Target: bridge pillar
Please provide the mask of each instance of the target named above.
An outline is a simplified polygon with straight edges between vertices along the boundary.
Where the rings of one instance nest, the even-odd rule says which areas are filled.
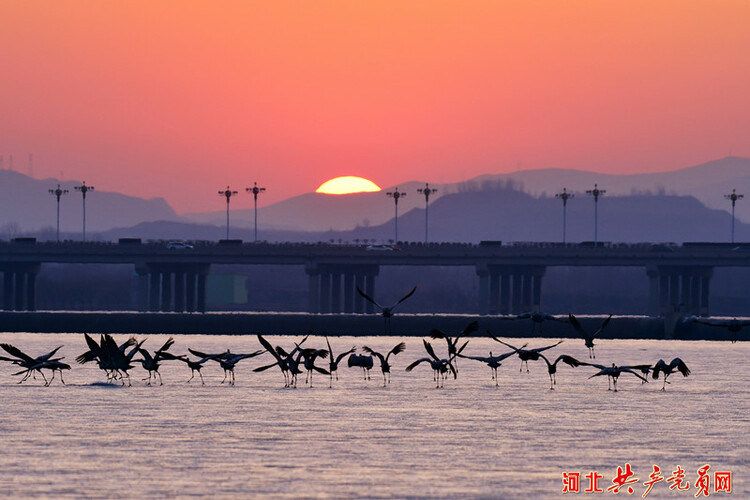
[[[12,274],[14,274],[14,282],[15,286],[14,293],[14,310],[24,310],[24,290],[25,286],[24,273],[16,271]]]
[[[518,314],[522,312],[521,302],[522,294],[522,290],[523,280],[521,272],[515,272],[512,277],[511,306],[509,313]]]
[[[143,312],[147,311],[149,307],[149,276],[147,268],[136,266],[135,273],[135,279],[136,283],[135,290],[135,301],[137,310]]]
[[[36,311],[35,292],[36,288],[35,283],[37,273],[31,272],[26,272],[26,310],[31,311]]]
[[[197,311],[201,313],[206,313],[206,277],[208,273],[205,273],[199,273],[197,276]]]
[[[336,271],[331,274],[331,313],[338,313],[342,312],[341,301],[341,291],[342,281],[341,279],[342,275]]]
[[[159,310],[160,284],[160,273],[151,271],[149,275],[149,297],[148,310],[153,312]]]
[[[364,299],[358,292],[354,292],[354,312],[359,314],[364,313],[365,309],[364,304]],[[355,286],[364,292],[365,284],[365,274],[361,270],[355,271]]]
[[[476,266],[476,272],[479,278],[479,314],[484,315],[489,314],[489,274],[486,266]]]
[[[171,310],[172,294],[172,273],[165,271],[161,271],[161,301],[160,310],[164,312]]]
[[[646,269],[649,280],[649,315],[666,317],[674,314],[683,315],[707,315],[709,311],[709,289],[710,279],[713,273],[713,267],[707,266],[658,266],[651,263]]]
[[[308,272],[308,299],[309,307],[308,309],[310,313],[317,313],[321,312],[320,307],[320,275],[316,272]]]
[[[500,275],[496,272],[490,272],[489,277],[489,305],[488,310],[489,314],[494,315],[498,313],[498,307],[500,299]]]
[[[0,270],[3,274],[3,309],[8,311],[13,310],[19,311],[24,310],[34,311],[36,308],[36,277],[41,268],[41,263],[9,263],[0,266]]]
[[[186,312],[195,312],[196,306],[196,274],[193,272],[187,272],[185,277],[186,285]]]
[[[699,314],[706,316],[710,314],[709,291],[710,293],[710,282],[713,272],[713,268],[708,268],[700,277],[700,301]]]
[[[3,275],[3,309],[7,311],[13,310],[14,304],[13,298],[14,282],[14,273],[4,270]]]
[[[331,313],[331,274],[328,272],[321,272],[320,279],[320,313]]]
[[[500,314],[506,314],[506,315],[510,313],[511,295],[511,281],[512,275],[505,271],[501,276],[500,291],[500,305],[499,310]]]
[[[365,287],[365,292],[369,297],[374,298],[375,290],[375,279],[376,273],[371,274],[366,274]],[[367,314],[374,313],[374,305],[368,301],[367,301],[365,305]]]
[[[343,284],[344,302],[344,309],[343,309],[345,313],[354,313],[354,275],[350,270],[344,274]]]
[[[185,308],[185,273],[179,271],[174,273],[174,312],[184,312]]]
[[[157,311],[192,312],[206,312],[206,277],[210,271],[210,264],[200,263],[182,263],[176,264],[149,263],[136,265],[136,271],[139,275],[139,284],[138,289],[140,305],[146,300],[141,297],[148,297],[147,309],[153,312]],[[140,284],[145,281],[146,285]]]

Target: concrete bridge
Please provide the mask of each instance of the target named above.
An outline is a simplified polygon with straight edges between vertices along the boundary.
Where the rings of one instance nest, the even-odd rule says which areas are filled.
[[[309,311],[315,313],[345,312],[349,313],[372,312],[372,307],[356,293],[355,286],[371,295],[375,295],[375,282],[381,266],[473,266],[479,278],[479,311],[483,314],[507,314],[540,309],[543,278],[547,267],[556,266],[576,267],[583,266],[642,267],[649,277],[649,315],[666,317],[678,305],[682,314],[709,314],[710,283],[714,267],[750,267],[750,244],[686,243],[682,245],[660,244],[600,244],[516,243],[484,242],[480,244],[402,244],[397,247],[369,247],[362,245],[307,244],[295,243],[270,244],[266,243],[244,244],[238,240],[223,240],[217,243],[197,242],[192,248],[172,249],[165,243],[143,243],[135,239],[123,239],[116,243],[87,242],[39,243],[31,239],[19,238],[10,242],[0,242],[0,270],[3,274],[3,310],[35,310],[35,279],[43,263],[112,264],[132,264],[137,275],[139,310],[206,312],[206,278],[213,264],[260,265],[288,265],[303,266],[309,278]]]

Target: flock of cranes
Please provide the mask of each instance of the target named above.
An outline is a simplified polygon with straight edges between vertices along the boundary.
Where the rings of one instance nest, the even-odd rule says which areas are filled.
[[[190,348],[186,354],[175,354],[170,351],[175,341],[171,337],[155,351],[150,352],[143,346],[147,339],[139,340],[133,336],[118,344],[110,334],[101,334],[98,341],[84,333],[88,350],[76,357],[79,364],[94,363],[105,373],[106,382],[132,386],[130,372],[139,362],[148,375],[143,381],[163,384],[159,370],[164,361],[185,363],[191,371],[190,382],[198,375],[203,385],[202,367],[210,362],[215,362],[224,370],[224,377],[220,384],[235,385],[235,368],[240,361],[261,356],[269,362],[253,369],[255,373],[278,367],[284,379],[284,387],[296,388],[298,375],[305,373],[305,383],[312,388],[314,372],[328,376],[330,388],[339,377],[339,367],[346,358],[348,367],[361,369],[364,380],[371,380],[370,372],[378,359],[384,387],[390,383],[394,358],[406,350],[406,342],[400,342],[384,353],[365,345],[359,354],[354,346],[335,354],[329,339],[325,336],[325,348],[307,347],[310,333],[291,346],[273,345],[261,335],[257,336],[261,349],[246,353],[223,352],[209,353]],[[544,353],[562,344],[562,340],[545,346],[528,348],[528,342],[518,347],[500,339],[488,331],[489,338],[508,349],[501,354],[484,356],[463,354],[480,326],[473,320],[458,334],[450,335],[434,328],[430,333],[430,338],[422,341],[426,355],[410,362],[404,369],[407,373],[422,365],[429,365],[437,388],[444,387],[447,378],[458,378],[458,358],[483,363],[491,369],[492,379],[498,387],[497,370],[507,358],[517,356],[521,362],[519,373],[529,373],[529,361],[544,361],[550,381],[550,389],[555,389],[558,364],[562,363],[572,368],[591,367],[598,371],[589,377],[608,376],[608,390],[617,391],[618,378],[624,374],[631,374],[646,384],[649,374],[655,380],[662,374],[664,391],[671,375],[679,371],[686,378],[691,371],[679,357],[668,363],[661,359],[654,364],[619,366],[613,363],[609,366],[581,360],[567,354],[561,354],[553,360]],[[63,372],[72,368],[57,355],[62,345],[47,353],[34,357],[7,343],[1,343],[0,348],[9,356],[0,356],[0,361],[6,361],[21,369],[12,375],[22,377],[19,384],[39,374],[46,385],[50,385],[57,374],[64,385]],[[593,340],[609,323],[610,317],[593,333],[586,332],[574,316],[570,314],[569,321],[584,340],[591,360],[595,358]],[[432,342],[445,340],[445,356],[440,356]],[[50,379],[44,372],[51,373]]]

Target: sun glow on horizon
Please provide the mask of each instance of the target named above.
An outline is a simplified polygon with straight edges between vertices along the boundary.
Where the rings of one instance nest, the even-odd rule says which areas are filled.
[[[342,176],[327,181],[320,186],[315,193],[340,195],[366,192],[378,192],[382,189],[376,184],[370,180],[354,176]]]

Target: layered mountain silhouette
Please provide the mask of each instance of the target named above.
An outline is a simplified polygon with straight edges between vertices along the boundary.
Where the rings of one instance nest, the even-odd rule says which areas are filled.
[[[483,176],[464,183],[437,185],[439,195],[430,199],[430,241],[477,242],[484,240],[521,241],[560,241],[562,237],[562,203],[553,197],[563,186],[577,194],[568,203],[568,242],[592,240],[594,231],[594,203],[584,192],[596,183],[608,192],[599,201],[599,241],[642,242],[728,241],[731,227],[730,204],[723,196],[735,188],[741,193],[750,183],[750,159],[731,157],[673,172],[624,176],[599,174],[572,170],[542,170]],[[387,241],[393,239],[394,202],[381,192],[338,196],[309,193],[260,209],[260,239],[271,241]],[[121,237],[139,237],[143,239],[217,240],[225,237],[225,212],[179,216],[161,199],[144,200],[115,193],[96,191],[88,196],[88,229],[92,238],[111,240]],[[0,226],[17,223],[16,233],[37,235],[41,239],[52,239],[56,200],[46,191],[57,186],[56,179],[36,180],[13,171],[0,171]],[[409,194],[399,202],[399,235],[401,240],[420,241],[424,238],[424,199],[416,190],[425,185],[421,181],[399,184],[400,190]],[[81,214],[81,195],[72,191],[75,182],[66,182],[61,185],[72,192],[63,199],[62,224],[63,237],[76,239],[80,236]],[[238,210],[231,213],[231,238],[252,240],[252,210]],[[750,227],[739,220],[744,212],[750,217],[749,199],[737,204],[736,241],[750,240]]]
[[[56,197],[48,193],[48,189],[55,189],[59,183],[62,189],[69,189],[69,193],[61,198],[61,231],[80,234],[82,227],[82,195],[74,190],[74,186],[82,184],[76,181],[60,181],[54,178],[42,179],[35,179],[15,171],[7,170],[0,170],[0,228],[5,232],[21,232],[38,231],[44,228],[53,228],[56,224]],[[134,225],[144,221],[180,220],[180,218],[163,198],[145,199],[121,194],[102,189],[94,183],[96,190],[87,193],[87,231],[91,232],[102,231],[117,227]]]
[[[606,196],[618,196],[640,194],[659,194],[693,196],[710,208],[728,210],[730,206],[724,195],[736,188],[740,193],[746,187],[750,188],[750,158],[728,157],[685,169],[651,174],[619,175],[564,169],[525,170],[506,174],[485,175],[460,183],[430,185],[438,189],[431,202],[447,194],[480,189],[485,185],[495,185],[498,181],[511,182],[525,192],[538,197],[552,196],[564,188],[577,194],[576,202],[585,196],[585,191],[593,188],[595,183],[607,191]],[[349,230],[359,226],[376,226],[394,218],[394,202],[386,197],[385,192],[394,190],[394,186],[377,193],[364,193],[341,196],[308,193],[259,209],[259,217],[263,227],[272,229],[306,231]],[[398,202],[401,216],[414,208],[423,208],[425,199],[416,191],[425,184],[415,181],[398,184],[399,190],[408,194]],[[210,213],[185,214],[185,218],[195,222],[222,225],[225,220],[225,211],[218,210]],[[231,212],[233,224],[238,227],[251,227],[253,219],[252,210],[236,210]],[[750,199],[737,204],[736,213],[738,219],[750,222]]]
[[[434,242],[479,242],[483,240],[500,240],[506,242],[562,241],[562,202],[552,197],[537,198],[498,181],[481,187],[443,196],[430,206],[430,240]],[[730,241],[731,217],[726,211],[710,209],[692,196],[635,195],[631,196],[605,196],[599,200],[599,240],[615,242],[641,242]],[[100,235],[103,239],[112,240],[122,237],[139,237],[145,239],[168,239],[217,240],[225,237],[225,227],[212,225],[174,222],[147,222],[133,227],[108,231]],[[300,231],[259,230],[260,239],[270,241],[323,242],[388,242],[394,238],[394,220],[380,225],[356,228],[349,231],[304,232]],[[592,199],[583,197],[569,201],[567,213],[567,235],[570,242],[593,241],[594,225],[594,203]],[[405,241],[421,241],[424,236],[424,209],[413,209],[399,218],[399,237]],[[252,241],[252,229],[232,227],[230,237]],[[750,240],[750,225],[738,222],[736,226],[736,240]]]

